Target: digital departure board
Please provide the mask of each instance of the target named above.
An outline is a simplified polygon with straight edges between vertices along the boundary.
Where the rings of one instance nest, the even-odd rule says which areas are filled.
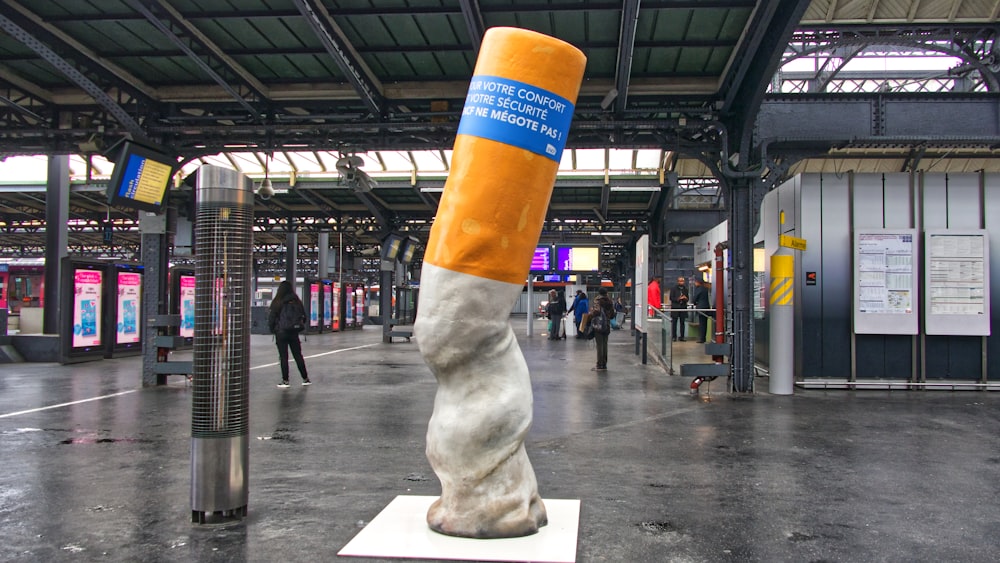
[[[123,145],[120,156],[116,164],[108,186],[108,202],[112,205],[159,213],[164,204],[172,175],[177,161],[164,154],[132,142],[126,141]]]

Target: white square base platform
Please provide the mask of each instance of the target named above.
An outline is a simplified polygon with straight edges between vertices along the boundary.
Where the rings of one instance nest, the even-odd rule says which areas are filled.
[[[446,536],[430,530],[426,522],[427,511],[438,496],[397,496],[337,554],[343,556],[453,560],[501,561],[522,561],[564,563],[575,563],[580,511],[580,500],[543,499],[549,522],[534,535],[517,538],[491,539],[475,539]]]

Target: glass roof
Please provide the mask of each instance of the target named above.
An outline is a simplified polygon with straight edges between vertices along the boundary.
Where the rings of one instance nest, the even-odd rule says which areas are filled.
[[[328,151],[278,151],[273,153],[253,152],[230,152],[205,157],[186,163],[182,168],[182,177],[192,174],[202,163],[237,169],[252,177],[263,177],[266,165],[269,176],[287,177],[293,174],[298,178],[328,178],[340,176],[335,166],[341,154]],[[567,176],[605,174],[656,175],[667,153],[654,149],[569,149],[563,152],[558,174]],[[437,151],[374,151],[358,154],[364,161],[363,170],[373,177],[392,177],[407,176],[442,177],[449,174],[452,150]],[[45,182],[47,174],[47,157],[39,155],[28,157],[9,157],[0,163],[0,184]],[[90,158],[89,179],[101,181],[109,178],[114,165],[101,155],[95,155]],[[72,155],[69,163],[72,181],[86,182],[88,178],[88,161],[83,155]]]

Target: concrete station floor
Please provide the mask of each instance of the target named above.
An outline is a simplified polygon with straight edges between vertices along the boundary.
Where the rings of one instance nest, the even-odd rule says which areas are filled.
[[[769,396],[766,379],[758,379],[756,396],[732,396],[721,379],[697,399],[688,394],[689,379],[666,375],[656,364],[642,365],[627,329],[611,334],[609,371],[593,372],[594,344],[582,340],[548,341],[538,320],[536,335],[526,338],[523,317],[512,319],[533,376],[535,419],[526,443],[544,499],[581,499],[577,560],[581,562],[854,561],[997,561],[1000,542],[1000,394],[984,392],[907,391],[801,391],[790,397]],[[304,348],[314,386],[301,387],[293,369],[293,387],[277,390],[276,352],[269,336],[252,336],[249,517],[236,524],[197,525],[190,523],[190,387],[178,376],[162,387],[142,389],[138,356],[65,366],[53,364],[0,364],[0,561],[344,561],[335,554],[397,495],[437,495],[440,487],[424,455],[424,435],[437,385],[412,342],[382,343],[380,326],[359,331],[309,336]],[[700,360],[697,343],[689,341],[675,347],[675,364]]]

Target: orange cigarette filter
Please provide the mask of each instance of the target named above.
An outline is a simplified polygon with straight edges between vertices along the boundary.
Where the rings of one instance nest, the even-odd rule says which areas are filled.
[[[423,260],[441,268],[509,283],[524,284],[548,206],[586,63],[583,53],[568,43],[527,29],[491,28],[485,33],[454,147],[452,164]]]

